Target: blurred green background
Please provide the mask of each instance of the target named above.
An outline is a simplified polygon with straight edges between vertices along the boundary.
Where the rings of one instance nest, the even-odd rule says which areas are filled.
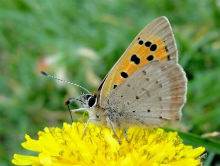
[[[50,127],[54,126],[61,127],[63,122],[71,123],[69,114],[64,104],[67,99],[79,95],[81,90],[71,85],[56,81],[43,76],[38,71],[43,70],[62,79],[66,79],[81,85],[92,91],[96,90],[99,84],[104,77],[141,29],[154,19],[161,16],[166,16],[171,23],[178,46],[180,63],[186,71],[189,82],[188,87],[187,103],[183,110],[183,118],[173,129],[198,135],[192,138],[199,141],[205,133],[208,139],[203,140],[202,146],[209,147],[211,139],[215,141],[215,147],[220,149],[219,143],[220,139],[218,133],[212,133],[220,130],[220,0],[182,0],[178,1],[172,0],[161,1],[149,0],[108,0],[104,1],[94,0],[68,0],[64,1],[58,0],[54,1],[50,0],[0,0],[0,142],[0,160],[1,166],[11,165],[11,160],[14,153],[27,154],[20,144],[25,141],[24,135],[28,134],[33,138],[37,138],[37,131],[42,130],[45,126]],[[203,165],[219,165],[220,161],[218,160],[220,152],[208,147],[208,157]]]

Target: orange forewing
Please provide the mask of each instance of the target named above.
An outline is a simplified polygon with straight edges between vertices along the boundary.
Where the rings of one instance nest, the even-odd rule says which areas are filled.
[[[171,60],[177,63],[177,51],[172,31],[170,25],[168,21],[165,17],[161,17],[151,22],[149,25],[148,25],[138,34],[130,45],[118,61],[113,67],[110,71],[103,84],[100,95],[100,100],[103,100],[109,97],[113,90],[117,88],[124,80],[136,71],[151,62],[157,60],[162,61],[166,61]]]

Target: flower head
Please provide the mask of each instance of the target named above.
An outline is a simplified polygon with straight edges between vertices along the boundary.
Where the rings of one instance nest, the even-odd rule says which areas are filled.
[[[128,129],[127,134],[130,141],[128,142],[125,138],[122,131],[118,130],[117,131],[121,140],[121,146],[115,138],[112,130],[104,127],[100,127],[96,126],[91,123],[89,124],[85,135],[82,140],[82,135],[85,124],[75,122],[71,125],[63,123],[63,128],[45,128],[43,133],[40,130],[38,140],[31,139],[27,134],[25,137],[27,141],[21,144],[26,149],[37,152],[37,156],[28,156],[16,154],[14,155],[13,164],[18,165],[35,165],[33,166],[41,165],[48,166],[53,165],[57,166],[88,165],[93,166],[106,165],[104,166],[113,165],[121,166],[132,165],[142,165],[163,166],[167,165],[174,166],[183,166],[187,165],[196,166],[201,164],[199,156],[206,150],[202,147],[200,147],[193,149],[193,147],[184,145],[181,138],[180,139],[176,132],[165,133],[163,129],[145,129],[132,127]]]

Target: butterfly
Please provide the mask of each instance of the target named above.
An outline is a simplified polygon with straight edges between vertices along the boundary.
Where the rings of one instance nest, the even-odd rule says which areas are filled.
[[[112,129],[120,144],[120,140],[116,132],[116,128],[124,129],[124,133],[127,140],[129,140],[126,134],[125,128],[131,126],[142,126],[140,127],[159,126],[168,121],[178,121],[181,117],[181,109],[186,102],[187,82],[186,74],[183,69],[178,63],[178,53],[176,44],[170,23],[166,17],[162,16],[154,20],[143,29],[136,37],[120,58],[108,73],[95,93],[91,93],[85,89],[89,93],[83,94],[77,98],[70,98],[66,104],[68,105],[75,100],[79,100],[83,104],[83,108],[71,110],[73,112],[81,110],[88,110],[89,117],[83,133],[85,133],[89,122],[104,125]]]

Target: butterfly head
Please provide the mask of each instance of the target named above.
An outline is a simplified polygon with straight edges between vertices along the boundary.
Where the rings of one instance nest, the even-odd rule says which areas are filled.
[[[79,97],[75,98],[71,98],[66,101],[65,105],[68,105],[74,101],[79,101],[84,107],[84,109],[88,108],[92,108],[92,107],[96,106],[97,102],[97,94],[92,94],[88,93],[90,94],[81,94]]]
[[[95,94],[84,94],[79,97],[82,99],[80,99],[85,108],[90,108],[96,106],[97,102],[97,95]]]
[[[99,92],[94,93],[82,94],[77,98],[73,99],[70,99],[66,102],[70,102],[65,104],[69,105],[74,100],[80,101],[81,105],[83,105],[83,107],[81,108],[71,110],[71,112],[81,111],[87,111],[89,115],[89,121],[91,121],[96,124],[105,124],[104,119],[105,119],[103,114],[104,112],[102,108],[100,108],[99,103]]]
[[[98,108],[98,101],[99,93],[90,93],[84,94],[82,93],[81,95],[75,98],[71,98],[66,101],[65,105],[67,105],[69,111],[71,116],[71,118],[72,120],[72,116],[71,112],[83,111],[87,111],[89,115],[89,118],[95,120],[95,121],[99,121],[100,117],[100,112]],[[83,107],[76,109],[70,110],[69,105],[74,101],[79,101],[80,103]]]

